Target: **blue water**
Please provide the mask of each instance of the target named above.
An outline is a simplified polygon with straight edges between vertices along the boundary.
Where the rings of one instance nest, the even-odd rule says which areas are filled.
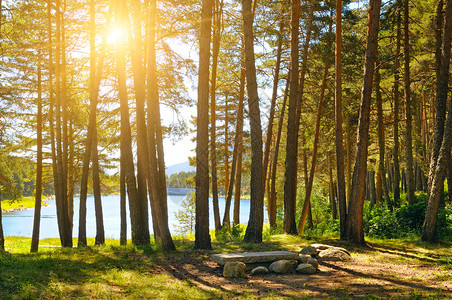
[[[8,213],[4,213],[2,216],[4,236],[20,236],[31,237],[32,233],[34,209],[28,209],[26,210]],[[102,196],[102,200],[105,234],[106,238],[119,239],[120,227],[120,200],[119,195]],[[45,201],[48,205],[42,207],[41,214],[40,238],[58,238],[59,236],[56,214],[56,209],[55,200]],[[171,233],[175,233],[175,226],[178,222],[174,214],[181,209],[180,205],[186,196],[182,195],[168,195],[168,216]],[[94,203],[94,198],[90,195],[87,199],[87,237],[95,237],[96,233]],[[250,201],[242,198],[240,209],[240,223],[245,224],[248,222]],[[78,227],[79,197],[74,197],[74,217],[73,236],[78,237]],[[211,200],[210,203],[210,228],[214,230],[213,210]],[[221,219],[224,212],[224,198],[219,198],[220,213]],[[127,226],[128,236],[130,239],[130,222],[129,213],[127,210]],[[150,217],[149,227],[152,233],[152,221]],[[233,215],[233,202],[231,208],[231,219]]]

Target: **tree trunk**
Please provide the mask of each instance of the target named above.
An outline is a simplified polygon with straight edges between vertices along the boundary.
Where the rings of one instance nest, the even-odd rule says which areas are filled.
[[[217,166],[216,132],[216,88],[217,70],[221,33],[221,23],[222,5],[219,0],[214,0],[213,28],[212,55],[212,71],[210,87],[210,154],[211,172],[212,200],[214,217],[215,231],[221,230],[221,223],[219,210],[218,189]]]
[[[271,147],[273,135],[273,126],[274,120],[277,95],[280,69],[281,65],[281,59],[283,39],[284,21],[280,21],[279,33],[278,38],[278,44],[276,57],[276,61],[274,73],[272,94],[268,124],[265,146],[264,151],[263,171],[264,173],[263,178],[267,181],[267,174],[269,166],[270,149]],[[270,220],[271,197],[269,191],[267,194],[267,207],[269,218]],[[270,190],[267,184],[268,191]]]
[[[158,84],[155,49],[156,29],[156,14],[157,6],[155,0],[151,0],[150,3],[148,29],[148,47],[147,86],[148,92],[147,96],[148,120],[147,134],[148,138],[148,160],[149,164],[148,179],[148,189],[150,189],[151,210],[153,210],[153,221],[158,229],[160,242],[164,250],[174,250],[175,248],[169,229],[168,222],[167,196],[166,189],[165,163],[163,152],[163,139],[162,134],[159,101]]]
[[[42,51],[38,50],[38,64],[37,85],[38,83],[37,92],[37,156],[36,177],[36,181],[35,204],[34,212],[33,231],[32,236],[31,247],[30,252],[37,252],[39,243],[39,235],[41,211],[42,183],[42,156],[43,158],[42,147],[43,142],[42,139],[42,130],[43,126],[42,117],[42,91],[41,56],[41,52]],[[1,2],[0,4],[0,13],[1,11]],[[1,204],[0,206],[0,215],[1,213]],[[1,221],[0,223],[0,229],[1,227]],[[1,12],[0,17],[1,19]],[[1,25],[0,28],[1,31]]]
[[[251,135],[251,150],[252,154],[251,161],[251,188],[250,211],[249,219],[244,238],[244,242],[251,242],[258,243],[262,242],[263,214],[263,201],[264,193],[263,170],[262,132],[260,116],[259,101],[257,89],[257,83],[255,63],[254,50],[253,17],[251,7],[251,0],[243,0],[242,5],[243,26],[244,36],[245,68],[249,112]]]
[[[134,47],[130,49],[132,68],[136,105],[136,138],[137,160],[137,175],[136,173],[138,197],[136,205],[137,205],[138,219],[140,231],[138,232],[140,243],[149,244],[150,240],[149,225],[149,216],[147,196],[148,160],[148,148],[145,106],[146,97],[145,82],[146,73],[143,64],[144,57],[143,53],[142,32],[142,24],[141,1],[135,0],[132,3],[132,11],[133,15],[132,22],[134,39],[131,41]],[[160,231],[153,232],[158,239],[160,236]]]
[[[445,128],[444,126],[446,118],[447,102],[449,72],[450,58],[451,40],[450,17],[448,9],[450,9],[450,1],[446,1],[446,10],[444,13],[444,28],[440,29],[438,34],[438,27],[436,37],[437,39],[437,47],[440,47],[439,52],[439,59],[437,53],[437,64],[436,73],[437,79],[435,109],[436,113],[432,152],[430,163],[429,181],[429,191],[434,177],[433,171],[435,172],[439,154],[439,150],[441,146]],[[442,1],[439,1],[437,9],[437,26],[442,26]],[[441,46],[438,42],[438,39],[442,37]],[[440,33],[444,31],[442,35]]]
[[[126,182],[124,166],[124,156],[121,152],[120,157],[120,245],[127,245],[127,231],[126,200]]]
[[[90,79],[89,83],[90,99],[90,111],[87,136],[86,140],[80,187],[79,223],[78,246],[87,246],[86,235],[86,204],[88,188],[89,165],[94,147],[97,149],[97,107],[100,82],[103,71],[106,43],[106,34],[103,35],[98,64],[96,73],[96,59],[95,37],[96,33],[95,24],[95,2],[91,0],[90,5]],[[96,216],[96,228],[98,232],[102,231],[103,223],[99,216],[98,220]],[[111,21],[111,9],[110,9],[107,18],[106,27],[107,29]],[[100,185],[95,188],[100,190]],[[100,207],[98,212],[102,214]],[[95,76],[97,72],[100,76]],[[98,221],[102,223],[102,225],[97,223]],[[97,207],[100,206],[98,202]]]
[[[238,109],[237,114],[237,118],[236,135],[238,136],[237,145],[237,168],[236,166],[237,174],[235,180],[234,208],[233,219],[233,224],[236,225],[240,223],[240,210],[241,190],[242,168],[243,139],[243,111],[245,88],[245,83],[246,79],[245,72],[245,67],[244,52],[242,48],[241,67],[240,76],[239,99]],[[242,45],[244,44],[242,39]]]
[[[325,64],[321,88],[321,90],[318,105],[317,116],[315,130],[310,170],[308,183],[307,185],[305,199],[299,223],[298,231],[300,234],[304,232],[306,218],[308,214],[308,210],[311,204],[310,203],[312,189],[315,171],[317,154],[319,137],[320,129],[320,124],[321,118],[327,78],[329,66]]]
[[[100,179],[99,175],[100,171],[98,159],[97,138],[97,124],[95,124],[94,132],[93,137],[92,162],[93,189],[95,210],[96,222],[96,228],[95,245],[101,245],[105,244],[105,235],[103,218],[103,214],[101,198]]]
[[[297,230],[295,220],[296,192],[297,181],[296,180],[297,169],[296,165],[297,155],[297,124],[296,120],[297,116],[297,102],[299,90],[298,72],[299,60],[299,31],[300,9],[300,0],[291,0],[291,74],[290,81],[287,129],[286,155],[285,170],[284,197],[284,232],[290,234],[297,234]]]
[[[121,155],[123,155],[124,161],[124,169],[126,180],[130,214],[132,231],[132,244],[139,245],[149,244],[149,233],[148,224],[144,224],[140,219],[141,215],[139,211],[139,198],[134,168],[132,146],[132,140],[129,116],[129,112],[128,97],[126,81],[125,50],[125,45],[117,44],[117,57],[116,70],[118,78],[118,92],[120,101],[121,123]],[[126,3],[118,0],[117,7],[118,19],[124,27],[127,22],[127,10]],[[125,33],[122,38],[125,40]]]
[[[4,235],[3,231],[2,216],[2,210],[1,206],[2,196],[0,192],[0,250],[4,251],[5,247],[4,246]]]
[[[370,107],[374,67],[377,56],[377,48],[380,13],[381,0],[371,0],[369,4],[368,19],[368,27],[366,51],[366,56],[365,60],[363,86],[361,97],[361,102],[359,116],[356,151],[353,172],[349,205],[348,207],[346,235],[348,240],[360,244],[364,244],[363,217],[364,191],[364,186],[367,163],[368,145],[368,136],[370,120]]]
[[[209,118],[208,114],[209,104],[209,67],[210,55],[211,27],[213,0],[202,0],[200,39],[198,82],[197,124],[196,169],[196,212],[195,235],[195,249],[211,249],[211,241],[209,231],[209,178],[208,155],[208,128]]]
[[[56,175],[55,188],[56,197],[57,215],[60,237],[61,245],[64,247],[72,247],[72,230],[69,218],[69,211],[67,199],[67,177],[66,168],[64,167],[66,160],[64,157],[64,146],[65,133],[62,131],[66,128],[64,124],[65,119],[64,114],[65,107],[64,92],[65,88],[61,89],[65,82],[63,79],[64,75],[64,60],[62,63],[62,52],[65,52],[64,45],[61,37],[62,33],[61,23],[62,21],[60,0],[56,0],[55,6],[56,30],[56,53],[55,57],[56,97],[55,107],[56,111],[55,115],[56,121],[56,167],[57,171]],[[62,119],[62,113],[63,115],[63,122]]]
[[[342,118],[342,63],[341,59],[342,51],[342,0],[336,0],[336,32],[335,55],[335,134],[336,156],[337,190],[340,220],[340,238],[345,240],[347,207],[346,196],[346,189],[344,169],[344,152],[343,141]]]
[[[336,205],[335,192],[334,193],[335,188],[335,184],[333,179],[332,170],[332,164],[330,154],[328,154],[328,158],[329,178],[329,192],[330,202],[332,214],[332,219],[335,220],[337,219],[337,209]]]
[[[240,77],[239,100],[239,105],[237,109],[237,125],[235,131],[236,136],[237,134],[237,165],[236,170],[237,174],[235,177],[235,182],[234,207],[234,215],[232,223],[236,225],[240,223],[240,200],[242,193],[241,194],[242,178],[242,164],[243,142],[243,104],[245,96],[245,60],[243,56],[240,71]]]
[[[282,132],[282,126],[283,126],[286,107],[290,82],[290,69],[289,72],[288,77],[286,80],[286,85],[282,104],[280,110],[279,118],[278,123],[278,127],[276,141],[273,155],[272,156],[272,169],[271,176],[272,174],[271,183],[271,187],[270,198],[271,200],[269,204],[269,223],[272,228],[276,229],[277,225],[276,220],[277,213],[276,184],[276,177],[280,144]]]
[[[406,135],[405,158],[406,162],[407,198],[409,204],[413,204],[415,200],[414,193],[415,188],[414,184],[413,165],[412,142],[412,103],[410,87],[410,70],[409,66],[410,62],[409,29],[409,0],[404,0],[404,65],[404,86],[406,106]]]
[[[399,152],[399,109],[400,105],[399,88],[399,79],[400,63],[399,56],[400,58],[401,38],[401,17],[400,12],[401,8],[399,6],[397,9],[397,25],[396,42],[396,50],[394,58],[394,83],[393,87],[394,91],[394,122],[393,126],[394,144],[393,152],[394,166],[393,192],[394,204],[393,202],[394,207],[400,207],[400,175]]]
[[[449,106],[447,113],[447,118],[444,125],[440,149],[435,161],[435,157],[434,152],[431,159],[430,167],[435,169],[428,174],[434,178],[429,178],[429,182],[431,182],[431,186],[422,233],[422,241],[433,242],[437,240],[437,214],[441,196],[444,190],[444,180],[447,172],[450,167],[450,157],[452,141],[452,100]],[[452,1],[448,0],[446,4],[444,23],[444,29],[441,56],[437,82],[436,108],[443,109],[442,103],[447,103],[447,96],[449,75],[452,27]],[[441,120],[438,115],[446,115],[446,112],[438,111],[437,109],[437,117],[435,121],[435,133],[434,148],[437,142],[436,140],[441,138],[439,131]]]
[[[375,82],[376,86],[376,101],[377,107],[378,129],[378,133],[379,155],[379,176],[383,193],[380,192],[380,196],[377,197],[377,201],[381,200],[382,193],[387,206],[392,212],[392,205],[389,196],[389,190],[387,184],[385,162],[385,138],[384,134],[383,111],[383,102],[380,87],[380,83],[381,79],[379,71],[379,67],[377,67],[376,72],[376,78]]]

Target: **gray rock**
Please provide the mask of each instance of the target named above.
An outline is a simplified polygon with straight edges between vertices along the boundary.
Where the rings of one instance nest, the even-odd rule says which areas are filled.
[[[322,261],[347,261],[351,260],[351,258],[350,254],[341,250],[335,249],[329,249],[325,250],[321,250],[318,256]]]
[[[300,251],[300,254],[315,256],[318,255],[319,251],[319,249],[318,251],[315,247],[309,246],[304,248]]]
[[[314,274],[316,272],[316,268],[312,265],[307,263],[302,263],[304,264],[299,264],[296,269],[296,272],[299,274]]]
[[[274,262],[269,266],[269,270],[274,273],[283,274],[293,273],[294,269],[294,263],[290,261],[286,260],[279,260]]]
[[[260,275],[269,273],[269,272],[268,268],[267,268],[263,266],[260,266],[255,268],[251,271],[250,275]]]
[[[323,244],[312,244],[310,245],[320,251],[322,250],[331,249],[329,248],[334,248],[334,246]]]
[[[224,265],[223,272],[223,276],[227,278],[236,278],[245,277],[245,271],[246,265],[242,262],[229,262]]]
[[[212,260],[220,265],[224,265],[228,262],[242,262],[247,264],[251,263],[272,262],[279,260],[298,260],[298,254],[293,252],[285,251],[271,251],[269,252],[260,252],[240,253],[220,254],[216,254],[212,255]]]
[[[306,263],[312,265],[315,269],[319,269],[318,268],[319,263],[318,263],[317,259],[310,257],[309,257]]]
[[[313,257],[309,256],[311,255],[299,254],[299,261],[302,263],[307,263],[308,259]]]
[[[329,245],[323,244],[312,244],[311,246],[315,248],[319,251],[326,250],[334,249],[336,250],[340,250],[350,255],[349,251],[346,249],[342,247],[337,247]]]

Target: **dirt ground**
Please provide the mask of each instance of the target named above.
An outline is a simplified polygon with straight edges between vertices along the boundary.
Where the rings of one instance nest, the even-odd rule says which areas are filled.
[[[246,278],[230,279],[222,277],[222,269],[210,259],[211,253],[189,251],[166,256],[155,266],[158,271],[169,274],[177,279],[187,281],[206,291],[220,290],[235,298],[247,296],[276,298],[280,297],[351,298],[376,296],[386,298],[392,297],[403,298],[452,298],[452,262],[450,257],[438,255],[433,252],[419,250],[368,244],[365,248],[351,249],[353,260],[348,262],[320,262],[318,273],[311,275],[303,275],[293,274],[281,275],[271,274],[252,276],[247,273]]]

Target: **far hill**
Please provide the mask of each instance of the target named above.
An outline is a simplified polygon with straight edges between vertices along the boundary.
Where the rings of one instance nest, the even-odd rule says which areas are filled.
[[[176,174],[182,172],[191,172],[196,170],[196,168],[192,166],[190,166],[188,161],[185,162],[169,166],[166,169],[166,174],[168,177],[172,175],[172,174]]]

